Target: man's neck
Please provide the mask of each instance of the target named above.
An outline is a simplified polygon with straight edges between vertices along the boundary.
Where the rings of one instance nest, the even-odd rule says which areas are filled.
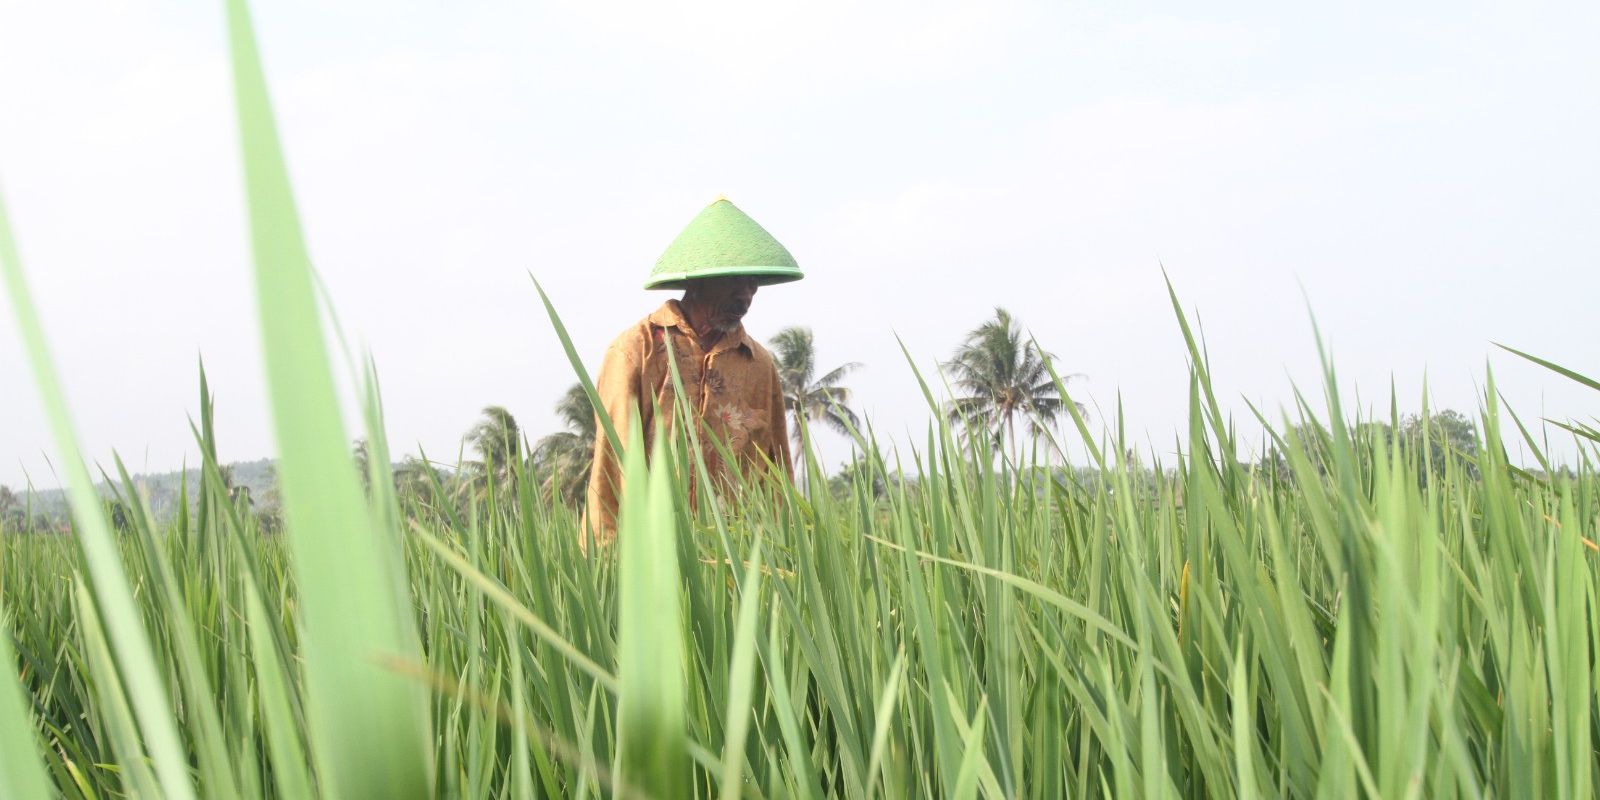
[[[680,302],[680,307],[689,326],[703,350],[708,350],[722,339],[724,333],[711,326],[711,310],[689,298],[686,298]]]

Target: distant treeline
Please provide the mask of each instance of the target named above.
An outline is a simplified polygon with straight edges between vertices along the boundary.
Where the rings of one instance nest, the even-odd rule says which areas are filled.
[[[509,411],[491,405],[464,437],[468,458],[448,468],[410,456],[390,465],[395,489],[404,504],[449,505],[461,511],[482,500],[491,490],[508,491],[521,472],[532,476],[546,500],[580,507],[594,433],[581,388],[575,386],[563,397],[562,410],[569,430],[529,443]],[[1403,416],[1399,425],[1364,421],[1351,426],[1354,441],[1380,446],[1397,444],[1418,454],[1418,465],[1439,474],[1450,468],[1471,479],[1477,476],[1478,437],[1473,419],[1450,409],[1433,413],[1425,424],[1419,415]],[[264,458],[222,465],[219,477],[233,502],[265,532],[276,532],[282,525],[274,459]],[[0,532],[69,532],[71,525],[67,496],[64,490],[20,491],[0,485]],[[1328,431],[1316,426],[1296,426],[1264,447],[1264,453],[1245,466],[1272,479],[1293,483],[1292,458],[1305,457],[1319,473],[1328,473],[1325,449]],[[133,475],[132,486],[156,523],[171,524],[185,500],[194,512],[200,492],[199,469]],[[881,498],[894,487],[916,492],[915,481],[886,466],[895,459],[879,452],[875,468],[858,443],[850,457],[826,479],[833,495],[848,498],[859,483],[869,496]],[[1102,475],[1092,466],[1035,466],[1022,475],[1044,492],[1052,485],[1074,485],[1094,491],[1101,487]],[[1174,476],[1160,462],[1147,465],[1137,451],[1124,452],[1119,475],[1139,477],[1144,490]],[[121,527],[130,520],[125,485],[102,481],[96,485],[114,526]],[[357,439],[352,448],[352,465],[365,476],[369,474],[367,443]],[[988,429],[997,441],[1007,431]]]

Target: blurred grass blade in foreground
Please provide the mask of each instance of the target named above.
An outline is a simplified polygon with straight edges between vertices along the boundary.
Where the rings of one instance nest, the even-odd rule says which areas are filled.
[[[243,0],[228,0],[228,22],[258,296],[274,426],[279,450],[279,482],[300,596],[309,735],[316,764],[326,791],[342,797],[421,797],[430,793],[426,706],[421,686],[391,669],[395,663],[421,663],[421,654],[406,634],[406,603],[389,571],[394,560],[384,549],[399,546],[394,537],[379,537],[348,454],[307,253],[275,127],[250,19]]]
[[[618,778],[662,797],[688,797],[690,766],[685,735],[685,678],[676,515],[670,461],[665,457],[664,436],[658,434],[648,466],[645,460],[640,421],[636,412],[629,425],[629,442],[623,456],[623,481],[619,525],[618,677],[620,690],[617,728],[621,751]]]
[[[66,400],[47,350],[42,327],[26,285],[3,199],[0,197],[0,276],[6,287],[65,476],[72,512],[77,524],[76,539],[89,575],[95,601],[105,619],[117,671],[131,696],[134,713],[164,795],[180,800],[194,796],[186,756],[165,688],[165,679],[155,656],[101,503],[82,458],[67,410]]]
[[[16,657],[11,645],[9,632],[0,635],[0,665],[9,673],[0,680],[0,796],[21,798],[50,796],[47,777],[38,755],[40,746],[26,695],[14,680]],[[0,608],[0,622],[7,632],[11,629],[11,621]]]

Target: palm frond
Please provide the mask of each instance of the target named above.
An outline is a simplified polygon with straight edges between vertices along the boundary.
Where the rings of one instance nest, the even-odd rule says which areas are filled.
[[[812,331],[807,327],[791,326],[781,330],[769,340],[780,376],[787,388],[798,391],[810,384],[815,368],[815,357]]]
[[[992,317],[970,331],[944,367],[951,386],[962,394],[949,404],[946,412],[949,419],[987,437],[995,447],[1014,426],[1016,414],[1027,418],[1029,434],[1036,435],[1059,417],[1066,408],[1049,376],[1049,365],[1056,359],[1053,354],[1038,347],[1024,332],[1023,326],[1005,309],[997,307]]]
[[[581,383],[574,383],[562,396],[556,406],[557,415],[569,431],[592,438],[596,430],[596,420],[594,408]]]
[[[834,388],[845,376],[864,366],[858,362],[849,362],[834,369],[816,380],[813,385],[819,388]]]

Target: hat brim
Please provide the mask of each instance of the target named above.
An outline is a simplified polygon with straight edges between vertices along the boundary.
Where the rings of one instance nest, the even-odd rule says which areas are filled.
[[[644,286],[645,290],[678,290],[685,289],[691,281],[709,278],[728,276],[745,276],[757,278],[758,285],[766,286],[802,280],[805,275],[795,266],[730,266],[699,269],[692,272],[672,272],[652,274]]]

